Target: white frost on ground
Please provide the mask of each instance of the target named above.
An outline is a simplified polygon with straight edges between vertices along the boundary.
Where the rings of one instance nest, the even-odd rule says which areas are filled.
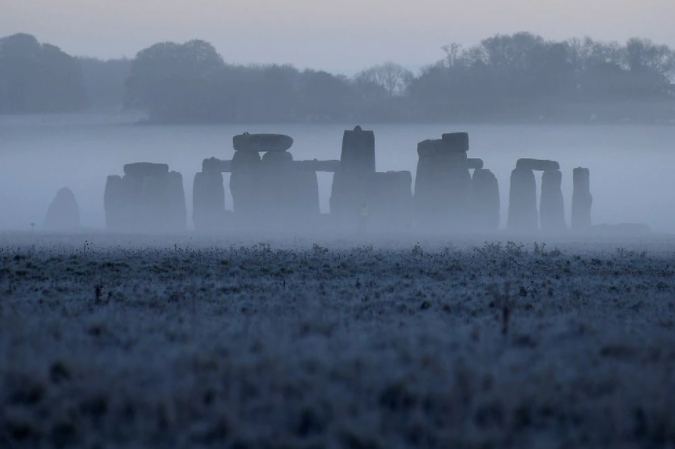
[[[212,237],[52,236],[37,234],[0,235],[0,447],[173,448],[203,447],[250,448],[490,448],[671,447],[675,440],[675,239],[663,236],[630,241],[561,238],[542,244],[402,237],[377,239]]]

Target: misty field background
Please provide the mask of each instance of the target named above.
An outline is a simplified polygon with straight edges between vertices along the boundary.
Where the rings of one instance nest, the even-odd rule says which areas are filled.
[[[205,157],[228,159],[233,155],[232,136],[245,132],[267,132],[288,134],[296,140],[291,150],[295,159],[339,159],[343,131],[355,125],[302,125],[142,126],[134,124],[138,117],[125,115],[66,115],[62,116],[1,116],[0,124],[0,228],[26,230],[31,222],[41,225],[49,205],[58,189],[66,186],[72,189],[80,206],[83,227],[104,227],[103,194],[106,178],[109,174],[121,174],[124,163],[143,161],[168,163],[172,170],[182,172],[190,215],[193,178]],[[594,197],[593,216],[595,223],[646,222],[659,232],[675,232],[675,177],[671,174],[675,161],[675,126],[623,125],[580,125],[576,126],[536,125],[362,125],[366,129],[374,129],[376,138],[376,159],[378,171],[409,170],[415,175],[418,142],[452,131],[469,131],[471,143],[470,157],[481,157],[498,178],[502,203],[502,226],[505,225],[510,173],[519,157],[531,157],[559,160],[563,173],[563,187],[568,223],[572,193],[572,168],[579,166],[589,167],[591,174],[591,191]],[[319,173],[321,207],[327,213],[332,175]],[[226,177],[227,208],[233,208]]]
[[[19,233],[0,235],[0,446],[11,448],[46,447],[127,448],[131,447],[328,448],[483,448],[672,447],[675,442],[674,313],[675,240],[671,237],[628,239],[568,237],[541,242],[390,237],[272,238],[244,237],[216,238],[89,235],[74,236]]]

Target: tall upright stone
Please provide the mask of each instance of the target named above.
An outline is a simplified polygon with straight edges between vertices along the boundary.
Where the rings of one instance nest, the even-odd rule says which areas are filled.
[[[199,232],[215,232],[223,229],[225,225],[226,209],[224,180],[221,171],[207,169],[201,172],[196,173],[193,185],[193,212],[192,217],[195,230]]]
[[[471,229],[483,232],[495,231],[499,228],[500,220],[500,199],[498,181],[494,174],[489,169],[476,168],[472,177],[470,198],[471,222]]]
[[[166,191],[168,199],[168,206],[167,214],[168,224],[167,229],[172,232],[182,232],[186,230],[187,224],[187,210],[186,199],[182,175],[178,172],[173,171],[168,173],[167,178]]]
[[[297,199],[293,194],[293,185],[296,181],[292,154],[287,151],[276,152],[270,151],[263,155],[259,169],[258,178],[258,216],[261,221],[259,225],[267,227],[271,225],[277,228],[285,228],[293,221],[296,215],[294,209]]]
[[[319,187],[316,171],[310,169],[306,169],[299,165],[295,165],[293,171],[293,178],[290,183],[291,197],[291,207],[296,218],[296,225],[303,224],[314,224],[320,214]]]
[[[375,139],[373,131],[365,131],[359,125],[352,130],[345,130],[343,137],[340,165],[334,175],[330,203],[330,211],[342,222],[356,224],[359,207],[367,201],[367,187],[375,172]]]
[[[406,230],[412,223],[413,202],[412,187],[412,174],[408,171],[390,171],[388,172],[378,172],[372,177],[368,187],[368,203],[370,211],[371,228],[385,230]]]
[[[44,224],[44,228],[48,230],[59,231],[75,230],[80,227],[80,213],[78,204],[72,191],[68,188],[62,188],[57,193],[55,198],[50,205],[47,212]]]
[[[233,157],[231,165],[232,169],[230,180],[230,189],[233,199],[233,209],[236,215],[244,221],[249,222],[256,220],[260,211],[259,204],[259,197],[260,187],[259,182],[260,176],[261,158],[258,152],[248,151],[236,151]]]
[[[521,232],[533,232],[539,229],[538,221],[536,183],[534,173],[531,169],[523,168],[515,168],[512,172],[510,180],[509,203],[507,228],[512,231]]]
[[[116,231],[118,232],[128,230],[127,202],[125,186],[121,176],[113,175],[107,177],[104,193],[104,209],[105,213],[106,229],[110,231]]]
[[[471,177],[467,155],[468,145],[468,134],[464,133],[443,134],[443,139],[437,140],[426,140],[418,144],[418,162],[415,185],[415,211],[417,223],[424,228],[434,228],[448,230],[457,230],[464,229],[468,222],[468,205],[471,182]]]
[[[545,231],[555,232],[565,230],[567,227],[565,222],[564,203],[561,185],[562,183],[562,173],[558,170],[544,170],[542,177],[539,214],[541,229]]]
[[[591,213],[593,199],[590,190],[590,173],[588,168],[584,168],[578,167],[573,170],[573,187],[572,210],[572,216],[571,220],[572,228],[576,230],[584,230],[588,229],[592,226]]]

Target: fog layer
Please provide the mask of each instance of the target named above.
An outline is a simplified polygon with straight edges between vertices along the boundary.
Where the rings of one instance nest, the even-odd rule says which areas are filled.
[[[42,224],[49,205],[59,188],[70,187],[79,203],[83,227],[104,228],[103,194],[107,175],[122,174],[123,164],[141,161],[165,163],[183,175],[189,217],[191,217],[192,182],[205,157],[232,158],[232,136],[246,131],[289,134],[296,141],[290,151],[296,160],[311,159],[339,159],[343,131],[354,125],[275,125],[179,126],[165,127],[132,125],[129,118],[116,119],[100,116],[0,117],[0,229],[29,229],[29,223]],[[480,157],[498,178],[501,198],[501,220],[504,227],[508,205],[509,177],[517,158],[526,157],[558,160],[561,166],[567,221],[569,225],[572,188],[572,168],[581,166],[590,168],[594,223],[646,222],[658,231],[675,232],[675,178],[671,173],[675,157],[672,146],[675,141],[675,126],[513,126],[373,125],[361,124],[375,132],[377,171],[408,170],[415,174],[418,142],[452,131],[469,131],[471,141],[470,157]],[[321,210],[327,213],[332,174],[320,173],[319,178]],[[233,208],[226,176],[227,209]]]

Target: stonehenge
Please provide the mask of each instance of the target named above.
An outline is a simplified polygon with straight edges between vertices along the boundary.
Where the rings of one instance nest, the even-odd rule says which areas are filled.
[[[72,191],[68,188],[62,188],[57,192],[56,196],[50,205],[48,209],[44,223],[44,228],[48,230],[57,231],[73,230],[80,227],[80,213],[78,204]]]
[[[443,134],[440,139],[427,139],[417,144],[418,161],[414,181],[410,171],[376,171],[375,133],[358,127],[344,131],[340,160],[294,160],[290,150],[294,142],[290,136],[274,134],[240,134],[232,138],[234,153],[231,159],[207,158],[202,161],[201,170],[195,174],[192,192],[192,219],[196,232],[216,232],[232,228],[251,230],[289,230],[312,229],[322,223],[345,229],[356,228],[360,209],[366,204],[373,230],[401,231],[413,228],[443,232],[493,232],[499,230],[501,201],[498,179],[481,158],[468,158],[469,135],[461,132]],[[123,176],[112,175],[107,178],[104,196],[106,226],[109,230],[126,232],[143,231],[175,232],[186,229],[186,207],[182,176],[164,164],[139,162],[123,165]],[[524,233],[541,231],[560,232],[567,230],[560,163],[550,160],[522,158],[517,160],[510,178],[507,230]],[[592,226],[589,169],[576,167],[573,172],[573,188],[571,228],[588,231]],[[57,210],[65,210],[72,193],[65,189],[50,208],[44,227],[63,227],[63,223],[79,221],[72,212],[69,219],[57,217]],[[320,212],[318,171],[333,174],[328,215]],[[224,174],[229,175],[229,186],[232,197],[231,211],[226,208],[226,179]],[[542,172],[539,205],[535,171]]]
[[[182,175],[177,172],[169,172],[169,165],[140,162],[123,166],[124,177],[113,175],[108,177],[106,184],[104,196],[104,205],[107,229],[113,231],[129,232],[142,231],[176,232],[186,230],[186,206]]]
[[[577,167],[573,169],[573,186],[572,209],[571,225],[573,230],[587,230],[592,226],[591,211],[593,199],[590,190],[590,173],[588,168]]]

